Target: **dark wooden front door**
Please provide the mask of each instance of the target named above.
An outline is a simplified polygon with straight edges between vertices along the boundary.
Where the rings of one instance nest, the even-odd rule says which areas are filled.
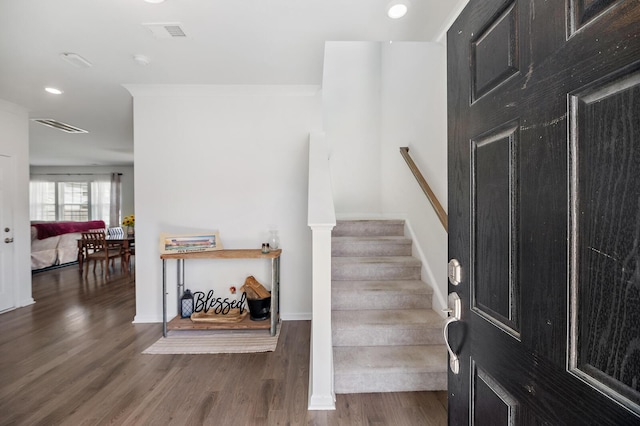
[[[449,422],[453,425],[479,424],[620,425],[640,423],[640,0],[472,0],[448,32],[449,218],[449,258],[460,261],[460,284],[448,286],[461,297],[461,320],[447,326],[452,351],[459,356],[459,374],[449,373]]]

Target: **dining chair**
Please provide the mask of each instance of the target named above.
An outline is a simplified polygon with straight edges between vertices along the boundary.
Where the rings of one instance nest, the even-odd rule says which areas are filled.
[[[93,271],[95,274],[97,261],[100,261],[101,268],[107,280],[109,277],[109,261],[111,261],[111,266],[115,266],[115,258],[120,258],[122,265],[124,252],[123,254],[122,245],[111,245],[106,238],[106,235],[104,231],[100,231],[96,232],[82,232],[82,242],[84,249],[84,261],[93,261]],[[88,266],[85,270],[85,276],[88,272]]]

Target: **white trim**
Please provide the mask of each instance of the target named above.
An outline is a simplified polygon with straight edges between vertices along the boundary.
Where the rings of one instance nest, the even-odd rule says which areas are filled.
[[[309,401],[308,410],[336,410],[335,401],[335,397],[327,396],[318,396],[312,395]]]
[[[464,9],[469,1],[470,0],[458,0],[458,2],[452,9],[451,13],[443,20],[443,24],[438,31],[435,39],[437,43],[442,43],[446,42],[446,36],[447,32]]]
[[[422,274],[423,279],[432,289],[437,302],[437,306],[431,308],[443,318],[446,318],[446,314],[441,310],[447,307],[447,297],[441,293],[439,286],[437,285],[437,281],[414,232],[408,219],[404,219],[406,229],[412,240],[413,248],[415,251],[414,255],[420,259],[422,264]]]
[[[162,323],[162,318],[161,316],[151,315],[143,316],[145,315],[136,315],[131,323],[135,324],[156,323]]]
[[[122,86],[130,92],[132,96],[137,97],[169,96],[174,97],[184,96],[195,97],[228,96],[316,96],[322,88],[318,85],[204,85],[172,84],[123,84]]]
[[[307,321],[312,319],[312,315],[311,312],[295,313],[282,313],[281,311],[280,319],[283,321]]]
[[[31,305],[36,303],[34,299],[32,297],[28,297],[27,299],[19,301],[17,306],[15,307],[23,307]]]

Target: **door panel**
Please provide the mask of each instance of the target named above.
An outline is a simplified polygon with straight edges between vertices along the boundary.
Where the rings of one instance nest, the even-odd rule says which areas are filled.
[[[622,1],[610,0],[569,0],[569,7],[570,11],[569,16],[569,27],[572,33],[578,30],[593,19],[604,12],[613,5]]]
[[[519,424],[518,412],[519,413],[517,400],[508,392],[494,379],[481,368],[474,364],[473,375],[473,405],[472,403],[473,417],[473,425],[487,425],[496,426],[500,425],[513,426]]]
[[[449,340],[460,359],[460,374],[449,374],[449,424],[640,424],[640,141],[640,2],[595,0],[534,1],[472,0],[448,32],[449,214],[449,257],[458,259],[463,268],[462,283],[448,290],[458,292],[463,306],[462,319],[449,327]]]
[[[606,77],[583,89],[577,91],[570,97],[571,121],[572,230],[571,273],[572,326],[571,369],[577,374],[623,403],[628,399],[639,405],[640,357],[640,264],[640,116],[627,113],[631,111],[640,111],[640,66],[625,71],[614,77]]]
[[[517,120],[472,140],[472,162],[471,167],[473,175],[472,195],[475,213],[473,253],[475,269],[472,293],[473,310],[515,336],[519,337],[518,311],[519,297],[517,274],[517,215],[511,213],[518,210],[517,169],[518,160],[517,149],[518,124]]]
[[[510,3],[504,12],[488,22],[486,26],[472,43],[471,58],[473,92],[473,100],[476,100],[496,87],[519,71],[518,24],[516,3]]]

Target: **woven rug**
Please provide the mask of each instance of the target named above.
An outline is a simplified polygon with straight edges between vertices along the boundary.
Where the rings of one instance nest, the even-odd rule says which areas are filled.
[[[209,354],[270,352],[276,349],[280,330],[278,326],[275,336],[271,336],[268,330],[236,331],[169,331],[167,338],[163,337],[142,352],[144,354]]]

